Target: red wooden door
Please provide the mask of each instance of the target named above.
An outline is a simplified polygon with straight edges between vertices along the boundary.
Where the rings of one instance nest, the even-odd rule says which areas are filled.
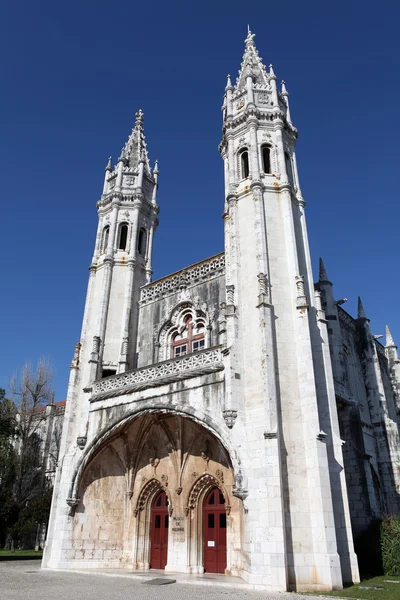
[[[204,536],[204,566],[205,572],[220,573],[224,573],[227,565],[226,556],[226,513],[224,496],[218,488],[213,488],[206,497],[203,510]]]
[[[150,561],[150,567],[154,569],[164,569],[167,563],[168,545],[168,533],[169,519],[167,499],[167,494],[163,491],[156,496],[152,506],[151,517],[151,538]]]

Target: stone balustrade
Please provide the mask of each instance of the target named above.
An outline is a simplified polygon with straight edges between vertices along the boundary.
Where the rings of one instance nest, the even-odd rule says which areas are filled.
[[[178,358],[167,360],[160,363],[131,371],[119,374],[97,381],[93,383],[91,402],[140,390],[150,387],[158,386],[177,381],[222,370],[224,368],[222,358],[221,347],[214,347],[197,352]]]

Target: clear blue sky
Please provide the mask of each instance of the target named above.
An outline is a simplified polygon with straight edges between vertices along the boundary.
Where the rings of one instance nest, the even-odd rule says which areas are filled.
[[[256,45],[267,66],[272,61],[277,77],[286,81],[290,97],[292,118],[299,130],[298,157],[302,190],[307,203],[307,219],[315,274],[318,256],[322,255],[337,298],[349,297],[346,309],[355,315],[357,294],[361,295],[375,334],[383,333],[386,322],[400,345],[399,300],[399,196],[400,82],[399,4],[394,1],[346,0],[287,0],[283,2],[202,1],[150,2],[88,0],[61,2],[23,0],[19,3],[3,2],[0,29],[2,91],[0,98],[2,183],[1,286],[1,339],[0,386],[7,386],[12,372],[26,361],[47,354],[55,364],[56,401],[65,398],[73,346],[79,339],[88,273],[97,223],[95,204],[101,194],[105,164],[110,153],[115,160],[133,125],[135,112],[141,107],[145,114],[145,131],[151,160],[160,159],[160,225],[154,239],[154,279],[223,250],[223,165],[217,149],[221,134],[221,105],[227,72],[236,77],[243,51],[248,22],[256,35]]]

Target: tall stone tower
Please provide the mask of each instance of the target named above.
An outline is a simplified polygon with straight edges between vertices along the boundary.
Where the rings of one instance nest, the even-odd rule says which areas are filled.
[[[140,110],[136,115],[136,121],[128,140],[122,149],[117,165],[113,168],[111,156],[106,167],[103,192],[97,205],[98,215],[98,225],[94,253],[90,268],[90,273],[80,342],[77,346],[75,361],[81,364],[78,379],[72,372],[68,395],[75,395],[81,386],[90,394],[90,384],[95,380],[121,373],[136,366],[136,352],[138,321],[138,307],[140,287],[151,281],[153,235],[158,223],[157,182],[159,173],[156,161],[153,172],[150,167],[143,127],[144,113]],[[76,433],[81,447],[85,444],[87,436],[87,399],[77,409],[81,411]]]
[[[314,290],[304,210],[305,206],[300,187],[295,150],[298,133],[292,122],[289,106],[289,97],[284,81],[279,92],[272,64],[267,73],[254,43],[254,35],[249,30],[244,56],[235,86],[228,75],[223,107],[223,136],[220,148],[225,167],[225,243],[228,339],[231,365],[226,373],[227,401],[233,413],[244,418],[247,446],[238,437],[237,444],[242,446],[242,470],[253,475],[242,485],[250,491],[246,501],[249,517],[245,534],[249,554],[253,543],[271,541],[276,552],[270,565],[284,582],[286,560],[289,589],[307,587],[312,583],[340,588],[343,573],[344,581],[357,581],[358,569],[353,547],[340,437],[328,343],[327,327],[319,292]],[[261,562],[269,564],[272,554],[266,552]],[[231,435],[244,435],[234,428]]]

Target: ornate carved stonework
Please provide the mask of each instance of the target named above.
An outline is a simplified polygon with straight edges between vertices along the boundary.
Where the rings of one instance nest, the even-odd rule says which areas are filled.
[[[82,451],[85,446],[87,441],[87,437],[85,436],[81,436],[77,437],[77,445]]]
[[[137,517],[138,513],[144,509],[149,498],[162,488],[160,484],[156,479],[151,479],[145,486],[142,490],[139,496],[134,512],[134,516]]]
[[[237,417],[237,411],[235,410],[229,409],[231,410],[224,410],[223,412],[223,416],[227,426],[230,429],[232,429],[236,421]]]
[[[225,273],[225,255],[222,253],[204,261],[161,280],[150,284],[142,288],[141,295],[140,304],[144,305],[177,292],[181,289],[181,286],[190,286],[208,280]]]
[[[222,484],[224,481],[224,475],[222,470],[218,469],[216,472],[216,477]]]
[[[120,374],[100,380],[95,382],[93,388],[93,395],[91,401],[120,395],[133,391],[144,389],[153,385],[161,385],[166,383],[221,370],[223,369],[222,357],[220,349],[208,349],[206,350],[182,357],[133,371]]]
[[[67,498],[66,501],[67,505],[70,507],[69,514],[71,516],[73,516],[75,512],[76,508],[80,501],[80,499],[78,498]]]
[[[77,368],[79,365],[80,359],[81,343],[77,343],[75,346],[73,359],[72,360],[71,364],[71,368]]]

